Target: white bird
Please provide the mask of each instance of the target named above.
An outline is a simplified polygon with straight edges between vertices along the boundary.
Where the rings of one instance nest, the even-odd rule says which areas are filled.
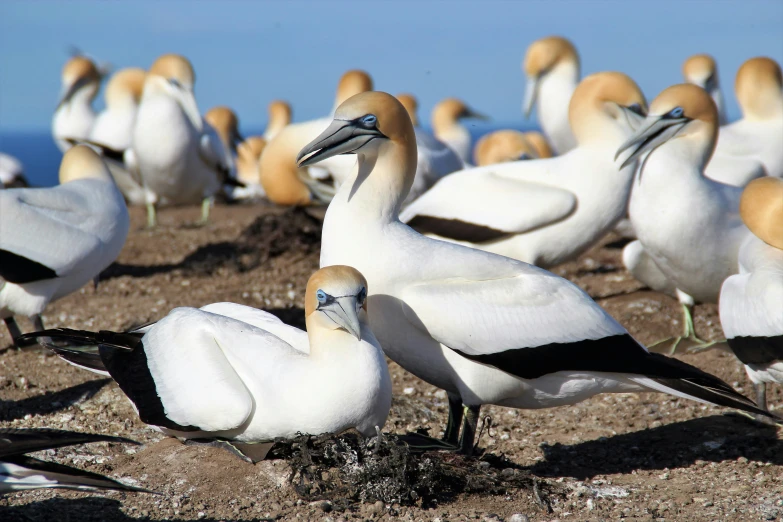
[[[727,121],[726,111],[724,99],[720,85],[718,72],[716,63],[713,57],[708,54],[696,54],[687,58],[682,65],[682,72],[685,82],[699,86],[709,93],[715,103],[718,112],[720,125],[725,125]]]
[[[739,274],[728,277],[722,286],[719,304],[721,323],[729,346],[740,361],[744,363],[746,371],[755,388],[759,407],[767,410],[766,383],[783,383],[783,180],[769,177],[751,182],[744,190],[740,205],[740,215],[752,233],[739,248]]]
[[[685,327],[683,337],[702,343],[695,335],[690,309],[695,302],[716,303],[721,285],[728,276],[737,273],[737,258],[739,245],[750,233],[739,217],[738,210],[741,188],[719,183],[704,176],[704,169],[712,154],[718,132],[718,114],[712,98],[702,89],[689,83],[668,87],[651,103],[649,115],[634,135],[617,150],[618,155],[630,148],[632,152],[622,165],[629,164],[639,158],[640,165],[630,198],[629,215],[640,244],[631,243],[626,248],[635,250],[635,254],[623,257],[632,264],[627,267],[637,279],[653,287],[660,286],[662,276],[668,283],[668,291],[674,289],[683,307]]]
[[[0,191],[0,315],[5,321],[13,338],[19,337],[20,333],[12,315],[35,316],[36,329],[44,329],[40,316],[48,303],[72,293],[94,279],[117,258],[125,242],[129,227],[129,217],[126,205],[106,166],[98,155],[87,146],[75,146],[65,153],[59,171],[60,185],[50,188],[27,188]]]
[[[783,101],[783,78],[780,65],[770,58],[757,57],[747,60],[738,71],[735,84],[735,92],[743,114],[742,119],[721,128],[715,151],[717,157],[730,156],[735,158],[754,159],[762,163],[768,175],[783,178]]]
[[[580,59],[575,47],[569,40],[558,36],[550,36],[533,42],[528,48],[523,63],[523,70],[527,78],[523,108],[523,112],[528,118],[535,104],[538,121],[555,154],[562,154],[578,146],[570,128],[568,110],[571,97],[580,80]]]
[[[128,333],[96,332],[55,329],[24,336],[21,341],[37,340],[74,364],[113,377],[134,405],[142,421],[159,428],[166,434],[184,438],[216,438],[232,441],[232,445],[257,443],[304,434],[338,433],[353,427],[366,436],[374,435],[384,426],[391,404],[391,382],[383,353],[367,323],[366,308],[367,282],[361,274],[350,266],[335,266],[319,270],[308,281],[305,300],[307,333],[284,324],[268,313],[233,303],[217,303],[201,308],[176,308],[155,324]]]
[[[206,127],[198,109],[193,91],[195,76],[191,63],[183,56],[167,53],[156,60],[148,72],[133,134],[133,148],[142,182],[147,193],[148,227],[156,225],[156,205],[163,200],[171,205],[191,204],[202,201],[202,223],[207,221],[213,198],[229,175],[230,164],[222,144],[215,134]]]
[[[0,152],[0,188],[23,188],[29,186],[24,174],[24,169],[22,163],[15,157],[5,153]]]
[[[28,429],[0,428],[0,494],[41,488],[54,489],[68,489],[82,491],[111,490],[152,493],[148,490],[128,485],[99,474],[85,471],[53,462],[49,462],[30,457],[24,454],[40,451],[51,450],[71,445],[100,442],[139,444],[134,441],[120,437],[82,433],[50,429]]]
[[[92,103],[98,92],[102,78],[102,74],[91,59],[80,55],[68,60],[63,68],[61,78],[62,87],[61,94],[52,122],[52,133],[58,147],[63,153],[73,145],[65,139],[67,138],[78,140],[88,139],[96,116]]]
[[[267,125],[263,134],[263,138],[268,141],[275,137],[280,131],[291,123],[292,117],[292,109],[288,102],[281,100],[274,100],[268,104],[268,120]]]
[[[433,109],[431,117],[431,123],[434,137],[454,150],[462,161],[467,164],[471,162],[472,140],[469,130],[460,123],[464,119],[472,119],[487,120],[488,118],[470,108],[461,100],[454,98],[446,98],[439,102]]]
[[[419,126],[417,113],[418,105],[417,99],[411,94],[403,93],[395,96],[405,108],[414,126],[417,144],[417,166],[415,179],[407,197],[405,203],[410,203],[428,190],[443,177],[464,168],[465,164],[451,147],[439,140],[431,133]],[[339,179],[337,184],[342,183],[345,179]],[[349,169],[345,174],[351,174]]]
[[[591,247],[616,225],[625,214],[634,174],[635,162],[618,171],[619,162],[613,158],[617,148],[628,138],[643,119],[647,106],[642,92],[632,79],[621,73],[605,72],[586,77],[573,94],[570,104],[570,123],[579,145],[562,156],[547,159],[518,161],[468,169],[448,176],[406,208],[399,218],[418,231],[440,239],[449,240],[544,267],[550,267],[573,259]]]
[[[276,133],[275,137],[269,140],[260,157],[259,164],[261,183],[268,199],[276,204],[304,206],[328,203],[334,195],[333,176],[342,177],[341,173],[351,170],[353,162],[351,158],[335,158],[331,161],[312,169],[300,169],[296,163],[296,156],[299,150],[328,126],[334,109],[347,99],[358,93],[373,89],[372,79],[366,72],[359,70],[348,70],[339,80],[334,105],[328,117],[291,124]]]
[[[106,107],[96,118],[86,143],[92,145],[103,157],[122,193],[131,204],[137,205],[144,204],[146,200],[145,192],[138,174],[132,147],[132,136],[147,71],[139,68],[126,68],[114,73],[107,83],[104,96]],[[68,140],[78,144],[80,140]]]
[[[481,404],[491,404],[522,408],[541,408],[575,403],[598,393],[649,390],[760,412],[751,402],[718,379],[685,363],[649,352],[576,285],[541,269],[509,258],[421,236],[398,220],[398,212],[415,175],[416,149],[414,129],[402,105],[389,94],[371,91],[349,99],[336,111],[333,123],[298,155],[303,166],[336,154],[355,153],[358,159],[354,176],[341,187],[327,210],[323,226],[321,266],[349,263],[367,276],[370,294],[368,305],[370,324],[386,354],[408,371],[449,393],[450,415],[445,438],[456,443],[463,403],[467,406],[460,449],[471,451]]]

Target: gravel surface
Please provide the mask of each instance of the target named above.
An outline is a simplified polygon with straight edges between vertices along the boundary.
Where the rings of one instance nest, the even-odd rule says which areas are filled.
[[[184,445],[145,426],[114,383],[69,365],[40,349],[15,350],[4,328],[0,334],[0,427],[48,427],[126,436],[142,443],[141,447],[102,443],[43,452],[34,455],[96,472],[156,491],[160,495],[35,491],[0,497],[0,521],[234,520],[504,520],[513,522],[555,520],[774,520],[783,516],[783,453],[776,429],[727,410],[653,393],[601,395],[574,406],[530,411],[485,407],[481,415],[492,420],[479,441],[485,455],[470,459],[425,455],[410,456],[413,465],[432,458],[459,471],[462,482],[432,495],[399,502],[302,497],[293,486],[293,463],[285,458],[249,464],[220,448]],[[47,327],[118,330],[162,318],[173,307],[232,301],[269,310],[302,328],[305,282],[318,265],[319,221],[304,212],[262,205],[218,206],[206,227],[194,227],[198,208],[167,209],[160,213],[160,228],[145,231],[143,209],[132,209],[132,229],[120,259],[105,272],[97,290],[90,286],[49,306],[43,317]],[[680,307],[674,299],[644,289],[621,267],[621,242],[611,235],[598,247],[553,271],[579,284],[638,339],[646,344],[675,335],[681,330]],[[384,431],[401,434],[421,428],[438,437],[444,428],[448,406],[445,394],[390,363],[395,403]],[[717,375],[752,397],[752,387],[738,361],[719,344],[717,349],[677,357]],[[716,305],[699,305],[695,312],[695,327],[701,338],[716,339],[722,336]],[[773,409],[781,405],[780,389],[772,385],[768,399]],[[489,476],[496,488],[483,491],[471,487]]]

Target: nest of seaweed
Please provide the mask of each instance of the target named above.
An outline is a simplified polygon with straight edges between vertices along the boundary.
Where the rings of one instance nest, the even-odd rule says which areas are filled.
[[[388,505],[394,504],[427,506],[450,500],[462,494],[482,494],[503,495],[522,490],[528,491],[542,508],[550,512],[548,497],[562,493],[557,486],[537,478],[529,472],[501,456],[486,454],[480,457],[471,457],[444,451],[418,451],[404,442],[405,436],[386,434],[380,437],[364,438],[353,430],[339,435],[300,436],[292,440],[278,441],[267,457],[285,459],[291,467],[290,483],[299,496],[308,501],[329,500],[336,509],[348,509],[355,503],[381,501]]]

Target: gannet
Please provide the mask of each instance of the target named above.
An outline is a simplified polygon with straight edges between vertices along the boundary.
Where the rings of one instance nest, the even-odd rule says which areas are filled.
[[[709,93],[715,103],[719,116],[719,123],[725,126],[727,119],[725,105],[722,92],[720,87],[717,66],[713,57],[708,54],[696,54],[687,58],[682,65],[682,72],[685,82],[699,86]]]
[[[580,80],[580,61],[575,46],[567,39],[557,36],[550,36],[533,42],[528,48],[523,63],[523,71],[527,78],[523,108],[523,112],[528,118],[535,104],[539,123],[548,141],[556,154],[562,154],[577,146],[576,140],[571,131],[569,120],[568,109],[571,96]]]
[[[236,183],[237,177],[236,166],[237,146],[245,140],[239,130],[239,118],[233,110],[225,106],[217,106],[208,110],[204,116],[205,132],[210,135],[210,141],[214,141],[216,136],[222,147],[215,147],[216,159],[219,163],[227,165],[228,171],[224,176],[223,183],[228,186],[223,188],[228,192],[229,197],[233,197],[233,187],[242,183]]]
[[[465,164],[455,151],[448,145],[439,140],[430,132],[418,126],[418,100],[411,94],[403,93],[396,96],[407,112],[414,126],[414,131],[416,135],[417,149],[417,161],[416,176],[404,204],[410,203],[428,190],[443,177],[447,175],[465,168]],[[343,182],[346,176],[336,180],[338,186]],[[346,175],[350,175],[350,170],[342,172]]]
[[[358,161],[352,178],[343,184],[327,209],[323,226],[321,267],[350,263],[367,276],[369,322],[386,354],[408,371],[449,393],[450,414],[446,439],[456,442],[463,402],[467,406],[460,448],[467,453],[472,449],[480,405],[489,404],[521,408],[541,408],[575,403],[598,393],[654,390],[760,413],[752,402],[715,377],[675,359],[649,352],[576,285],[544,270],[516,260],[422,236],[398,220],[398,212],[415,175],[416,150],[414,129],[401,103],[382,91],[356,95],[339,107],[331,125],[298,155],[303,166],[337,154],[356,154]]]
[[[266,128],[263,134],[263,138],[268,141],[275,137],[281,130],[291,123],[292,115],[292,110],[290,105],[288,102],[281,100],[274,100],[268,104],[268,120]]]
[[[22,163],[15,157],[5,153],[0,152],[0,188],[21,188],[29,186],[24,174],[24,169]]]
[[[700,342],[694,332],[690,309],[694,302],[717,303],[721,285],[728,276],[737,273],[737,258],[739,246],[749,233],[737,214],[742,189],[714,181],[704,176],[704,168],[712,156],[718,131],[718,114],[712,98],[702,89],[690,83],[668,87],[652,102],[648,117],[632,137],[618,149],[617,154],[632,148],[632,154],[622,163],[624,167],[639,158],[641,164],[632,191],[629,206],[630,218],[644,253],[638,252],[639,245],[629,244],[626,248],[637,249],[636,256],[623,256],[630,261],[635,260],[654,272],[655,281],[650,284],[634,264],[627,267],[637,279],[651,286],[660,285],[661,274],[669,281],[669,289],[674,289],[683,307],[685,328],[683,337]],[[647,255],[655,262],[651,267],[646,259]]]
[[[126,205],[105,164],[93,150],[85,146],[76,146],[65,152],[59,170],[60,185],[50,188],[21,188],[0,191],[0,306],[0,318],[4,319],[12,337],[16,339],[21,334],[12,315],[35,316],[35,329],[44,329],[40,316],[47,304],[77,290],[96,277],[116,259],[124,245],[129,228],[129,217]]]
[[[740,203],[740,215],[752,233],[741,245],[739,253],[739,274],[728,277],[723,283],[719,300],[720,320],[730,348],[745,366],[746,371],[755,388],[759,407],[767,409],[766,383],[783,383],[783,179],[768,177],[750,183],[743,192]]]
[[[305,301],[307,332],[285,325],[269,313],[232,303],[217,303],[201,308],[176,308],[155,324],[128,333],[96,332],[56,329],[25,336],[21,342],[36,339],[73,364],[113,377],[138,411],[141,420],[171,435],[184,438],[217,438],[243,443],[254,443],[304,434],[338,433],[352,427],[368,437],[384,426],[391,404],[391,383],[384,355],[367,322],[367,280],[356,270],[347,266],[334,266],[318,270],[307,283]]]
[[[48,429],[34,429],[0,428],[0,494],[33,489],[44,488],[72,489],[81,491],[112,490],[152,493],[145,489],[127,485],[102,475],[51,462],[40,460],[24,454],[79,444],[102,442],[139,444],[134,441],[121,437]]]
[[[605,72],[586,77],[576,89],[570,103],[570,122],[579,146],[562,156],[546,159],[509,162],[464,170],[448,176],[410,205],[400,215],[400,219],[420,232],[442,239],[454,241],[547,268],[574,259],[610,231],[625,214],[632,184],[635,166],[633,162],[618,173],[614,153],[642,120],[647,106],[642,92],[632,79],[621,73]]]
[[[92,60],[84,56],[79,55],[70,58],[63,68],[61,76],[62,89],[60,98],[52,122],[52,131],[55,142],[60,150],[64,152],[72,146],[65,138],[78,139],[87,139],[95,120],[95,114],[92,103],[98,92],[102,78],[102,74]]]
[[[350,70],[343,75],[338,84],[334,107],[328,117],[288,125],[277,133],[273,139],[269,140],[259,160],[259,167],[262,186],[269,200],[280,205],[296,205],[303,206],[328,203],[334,194],[333,183],[329,176],[338,175],[352,167],[353,160],[349,158],[336,158],[332,161],[315,169],[319,172],[310,174],[307,169],[297,168],[296,155],[301,148],[328,126],[335,108],[355,94],[373,89],[372,79],[366,72],[359,70]]]
[[[461,100],[454,98],[446,98],[438,103],[433,109],[431,117],[431,123],[434,136],[440,141],[446,144],[453,149],[464,163],[471,163],[472,140],[470,133],[461,123],[462,119],[474,119],[487,120],[488,118],[470,108]]]
[[[249,136],[237,146],[236,170],[238,180],[245,186],[235,188],[232,193],[232,196],[238,199],[259,198],[266,196],[264,190],[260,182],[259,159],[261,154],[266,146],[267,140],[260,136]]]
[[[147,72],[140,68],[125,68],[113,74],[107,83],[104,96],[106,107],[96,118],[89,135],[88,143],[94,144],[102,155],[120,190],[130,203],[136,205],[145,204],[145,193],[137,171],[135,160],[131,146],[133,130]]]
[[[552,157],[551,150],[542,135],[536,132],[527,133],[511,129],[503,129],[486,134],[479,139],[474,149],[474,163],[478,166],[482,166],[526,159],[538,159]]]
[[[227,178],[230,167],[219,139],[206,128],[197,106],[193,91],[195,76],[191,63],[183,55],[167,54],[158,58],[148,71],[133,133],[133,148],[142,182],[147,193],[148,225],[152,228],[156,223],[156,205],[163,199],[174,205],[202,202],[202,223],[207,220],[212,199]]]
[[[740,68],[736,76],[735,89],[736,96],[742,110],[743,117],[738,121],[721,128],[715,152],[718,157],[727,156],[756,159],[762,163],[768,175],[783,178],[783,101],[783,77],[780,66],[774,60],[764,57],[757,57],[747,60]]]

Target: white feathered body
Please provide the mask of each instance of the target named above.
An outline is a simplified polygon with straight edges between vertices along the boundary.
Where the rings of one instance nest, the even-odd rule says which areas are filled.
[[[666,144],[668,151],[655,151],[647,158],[643,169],[633,185],[629,208],[630,217],[639,241],[661,271],[676,288],[701,302],[717,302],[721,284],[729,276],[737,272],[737,260],[739,245],[750,233],[741,220],[738,213],[739,199],[742,189],[713,181],[687,166],[687,146],[683,146],[681,155],[677,148],[682,146],[674,141]]]
[[[164,428],[167,433],[188,437],[224,437],[245,442],[255,442],[305,433],[314,434],[340,432],[354,427],[367,436],[385,424],[391,402],[391,383],[383,354],[370,329],[362,328],[361,342],[342,330],[330,331],[315,341],[319,345],[311,347],[306,333],[284,324],[268,313],[231,303],[218,303],[199,309],[177,308],[147,331],[142,340],[151,374],[168,418],[179,424],[196,426],[204,431],[181,432]]]
[[[21,284],[6,282],[0,288],[0,318],[16,314],[28,316],[41,313],[47,304],[80,288],[93,279],[116,259],[125,243],[129,227],[129,217],[123,197],[113,182],[99,179],[81,179],[50,188],[26,189],[12,189],[0,192],[0,248],[37,262],[55,271],[56,278]]]
[[[727,278],[722,287],[719,304],[721,324],[727,338],[744,337],[772,337],[783,336],[783,251],[767,244],[754,235],[750,235],[743,243],[739,252],[739,269],[740,273]],[[783,361],[772,361],[767,364],[746,364],[746,371],[753,382],[772,382],[783,383]]]
[[[163,94],[144,95],[139,109],[133,135],[133,146],[139,170],[144,186],[155,200],[163,199],[172,204],[189,204],[196,203],[215,194],[220,188],[218,174],[214,165],[207,164],[202,156],[206,156],[203,150],[209,148],[209,144],[202,141],[207,135],[195,127],[175,99]]]

